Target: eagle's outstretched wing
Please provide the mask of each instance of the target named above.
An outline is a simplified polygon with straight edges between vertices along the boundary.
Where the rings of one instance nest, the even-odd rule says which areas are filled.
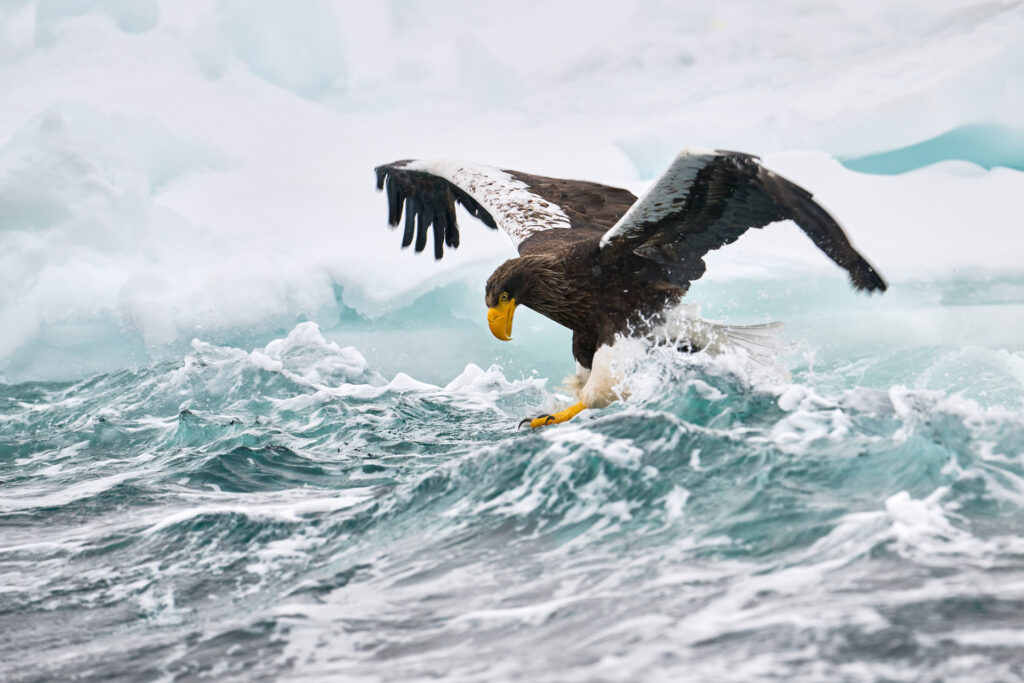
[[[442,258],[445,244],[455,249],[459,243],[459,233],[456,221],[455,202],[462,204],[469,212],[490,227],[504,229],[518,249],[530,237],[542,231],[571,228],[586,228],[604,231],[617,222],[637,198],[626,190],[590,182],[549,178],[472,163],[449,160],[403,160],[375,168],[378,189],[386,190],[389,207],[389,223],[395,227],[401,222],[404,207],[405,219],[402,247],[410,246],[415,238],[415,249],[420,252],[425,248],[429,229],[433,229],[435,258]]]
[[[689,149],[680,153],[670,167],[601,239],[601,260],[608,264],[633,254],[640,257],[677,284],[684,285],[699,278],[705,271],[703,256],[709,251],[731,243],[750,228],[759,228],[776,221],[792,219],[824,253],[848,272],[855,287],[867,291],[886,290],[886,284],[869,263],[853,248],[840,226],[812,197],[811,193],[762,166],[754,156],[736,152]]]

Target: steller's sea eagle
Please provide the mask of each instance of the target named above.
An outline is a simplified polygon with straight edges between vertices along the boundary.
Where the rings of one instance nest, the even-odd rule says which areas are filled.
[[[639,199],[627,190],[585,181],[550,178],[454,160],[404,160],[376,167],[377,189],[386,190],[390,225],[397,226],[406,212],[402,245],[422,252],[432,229],[435,259],[442,258],[445,244],[455,249],[460,243],[455,211],[456,201],[490,228],[504,230],[518,249],[519,257],[504,262],[488,279],[485,295],[490,330],[498,339],[510,341],[514,309],[521,304],[573,330],[572,352],[582,371],[578,403],[562,411],[528,420],[533,428],[570,419],[586,408],[600,408],[615,400],[606,353],[619,334],[642,335],[649,332],[664,310],[678,303],[693,282],[705,273],[704,254],[734,241],[748,229],[791,218],[825,254],[848,272],[855,289],[869,292],[886,290],[886,283],[850,243],[840,226],[804,189],[762,166],[754,155],[692,148],[684,150]]]

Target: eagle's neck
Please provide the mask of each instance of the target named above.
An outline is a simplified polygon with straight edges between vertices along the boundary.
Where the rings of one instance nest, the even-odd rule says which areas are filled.
[[[544,255],[530,255],[518,259],[522,272],[527,273],[520,303],[566,327],[576,330],[587,326],[587,322],[594,302],[589,300],[592,288],[580,280],[579,274],[567,272],[565,260]]]

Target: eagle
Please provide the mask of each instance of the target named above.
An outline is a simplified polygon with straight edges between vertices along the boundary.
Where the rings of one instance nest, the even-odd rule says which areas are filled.
[[[498,340],[510,341],[515,308],[528,307],[572,331],[572,353],[578,365],[579,402],[562,411],[522,421],[534,428],[569,420],[586,408],[603,408],[616,399],[610,350],[618,338],[649,335],[667,311],[680,302],[691,284],[705,273],[704,255],[734,241],[748,230],[788,219],[796,223],[818,248],[848,273],[854,288],[867,292],[885,291],[887,283],[851,244],[837,221],[803,188],[763,166],[757,156],[732,151],[691,148],[683,150],[639,199],[627,190],[587,181],[553,178],[454,160],[402,160],[376,167],[377,188],[386,193],[391,227],[404,223],[402,245],[423,252],[432,233],[435,259],[442,259],[445,247],[457,248],[460,242],[455,206],[459,204],[488,227],[505,231],[520,254],[499,266],[488,279],[484,293],[489,329]]]

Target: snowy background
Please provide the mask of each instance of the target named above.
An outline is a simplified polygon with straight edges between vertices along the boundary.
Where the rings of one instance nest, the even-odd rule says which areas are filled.
[[[384,364],[435,381],[458,374],[469,356],[485,366],[496,355],[495,344],[467,350],[452,366],[386,338],[386,329],[406,326],[391,314],[415,306],[421,345],[443,341],[453,326],[468,325],[483,340],[482,282],[492,267],[514,254],[505,237],[462,217],[463,247],[440,262],[399,248],[399,237],[386,228],[384,199],[373,190],[373,166],[404,157],[454,157],[547,175],[582,178],[641,190],[682,146],[693,145],[748,151],[816,193],[893,287],[857,329],[880,338],[1021,347],[1024,303],[1024,9],[1020,2],[756,1],[682,3],[642,0],[495,3],[392,0],[386,2],[145,0],[0,0],[0,380],[68,379],[182,354],[194,338],[254,347],[310,319]],[[742,279],[811,278],[841,289],[845,277],[791,226],[772,226],[711,257],[705,287]],[[933,285],[974,282],[983,293],[949,304]],[[561,335],[539,317],[520,322],[540,339]],[[787,312],[740,309],[757,321]]]

